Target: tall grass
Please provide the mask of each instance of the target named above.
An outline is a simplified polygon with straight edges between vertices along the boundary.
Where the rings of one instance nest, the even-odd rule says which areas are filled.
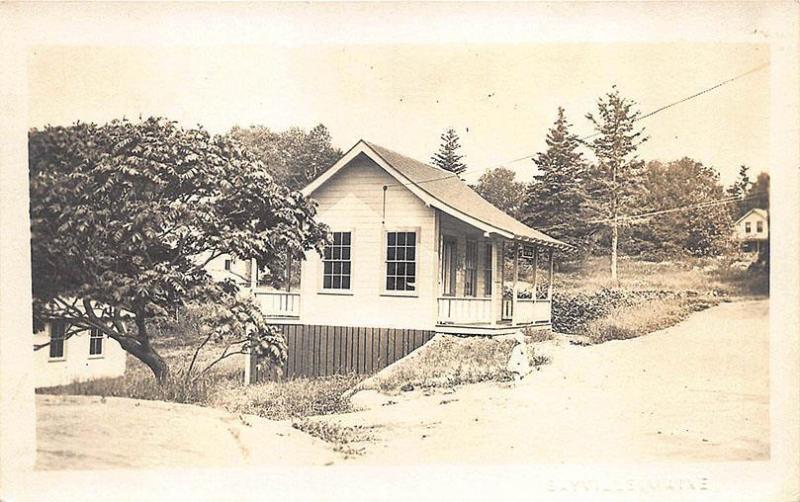
[[[600,343],[611,340],[628,339],[648,334],[674,325],[685,319],[692,313],[709,307],[719,302],[714,300],[700,299],[674,298],[655,299],[633,306],[620,307],[612,310],[608,316],[593,320],[586,324],[585,334],[593,343]]]
[[[251,414],[276,420],[347,412],[351,411],[351,403],[342,396],[364,378],[360,375],[350,374],[348,375],[337,375],[321,378],[300,378],[277,382],[266,382],[243,387],[232,382],[226,382],[217,386],[209,396],[208,405],[224,409],[233,413]]]

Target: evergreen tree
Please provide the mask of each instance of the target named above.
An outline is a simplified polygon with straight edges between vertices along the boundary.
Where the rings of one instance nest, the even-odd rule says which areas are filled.
[[[587,194],[585,189],[587,165],[580,150],[581,144],[579,138],[570,131],[571,124],[566,120],[564,108],[559,107],[557,119],[547,134],[546,143],[548,149],[537,154],[533,160],[539,170],[534,181],[528,185],[521,213],[522,221],[531,227],[541,229],[554,237],[576,246],[585,252],[589,250],[589,241],[584,217]]]
[[[638,147],[647,139],[644,135],[644,128],[637,130],[634,123],[639,120],[642,113],[634,109],[636,102],[620,96],[619,92],[614,85],[612,91],[599,99],[597,115],[590,113],[586,116],[593,124],[597,134],[590,144],[597,160],[590,170],[589,184],[590,206],[597,222],[601,223],[610,230],[611,278],[617,280],[617,259],[620,228],[625,221],[620,218],[642,211],[638,204],[641,199],[644,162],[640,160],[636,154]]]
[[[441,136],[441,143],[439,151],[432,156],[431,162],[436,166],[459,175],[465,171],[468,167],[461,161],[463,156],[458,153],[459,148],[460,150],[459,138],[456,132],[453,128],[448,128]]]

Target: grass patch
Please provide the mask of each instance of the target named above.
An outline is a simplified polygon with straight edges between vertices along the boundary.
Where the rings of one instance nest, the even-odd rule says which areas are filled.
[[[356,445],[358,443],[368,441],[372,441],[376,438],[371,434],[370,428],[362,426],[344,426],[340,424],[306,419],[302,419],[292,423],[292,427],[326,442],[334,445],[334,451],[344,454],[347,457],[361,455],[365,454],[365,448]]]
[[[461,385],[489,381],[508,381],[513,377],[507,368],[511,352],[517,342],[507,337],[460,337],[443,335],[432,340],[417,352],[364,382],[360,389],[372,389],[390,393],[418,388],[450,388]],[[529,345],[528,354],[530,365],[535,366],[548,363],[550,358],[536,355]]]
[[[352,409],[348,399],[343,398],[344,393],[362,380],[364,376],[352,374],[315,378],[299,378],[276,382],[265,382],[246,386],[230,382],[217,386],[208,400],[208,404],[235,413],[251,414],[271,419],[280,420],[292,418],[350,412]]]

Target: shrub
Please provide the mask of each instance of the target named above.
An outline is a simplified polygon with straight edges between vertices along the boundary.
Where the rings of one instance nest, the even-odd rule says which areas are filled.
[[[609,316],[614,310],[637,305],[649,300],[662,299],[678,296],[681,294],[670,291],[660,290],[637,290],[602,288],[595,291],[586,292],[582,291],[574,292],[557,292],[553,295],[552,308],[553,327],[555,331],[566,333],[578,333],[584,329],[589,322]]]

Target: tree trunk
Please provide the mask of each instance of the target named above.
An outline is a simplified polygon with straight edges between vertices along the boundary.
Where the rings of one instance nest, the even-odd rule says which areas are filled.
[[[138,335],[135,342],[130,340],[123,339],[119,341],[123,348],[150,368],[159,384],[163,385],[170,378],[170,373],[168,365],[164,359],[156,352],[150,344],[150,340],[145,320],[144,309],[140,308],[135,319]]]
[[[615,217],[612,225],[611,248],[611,277],[612,281],[616,283],[618,281],[617,264],[618,233],[618,223]]]

